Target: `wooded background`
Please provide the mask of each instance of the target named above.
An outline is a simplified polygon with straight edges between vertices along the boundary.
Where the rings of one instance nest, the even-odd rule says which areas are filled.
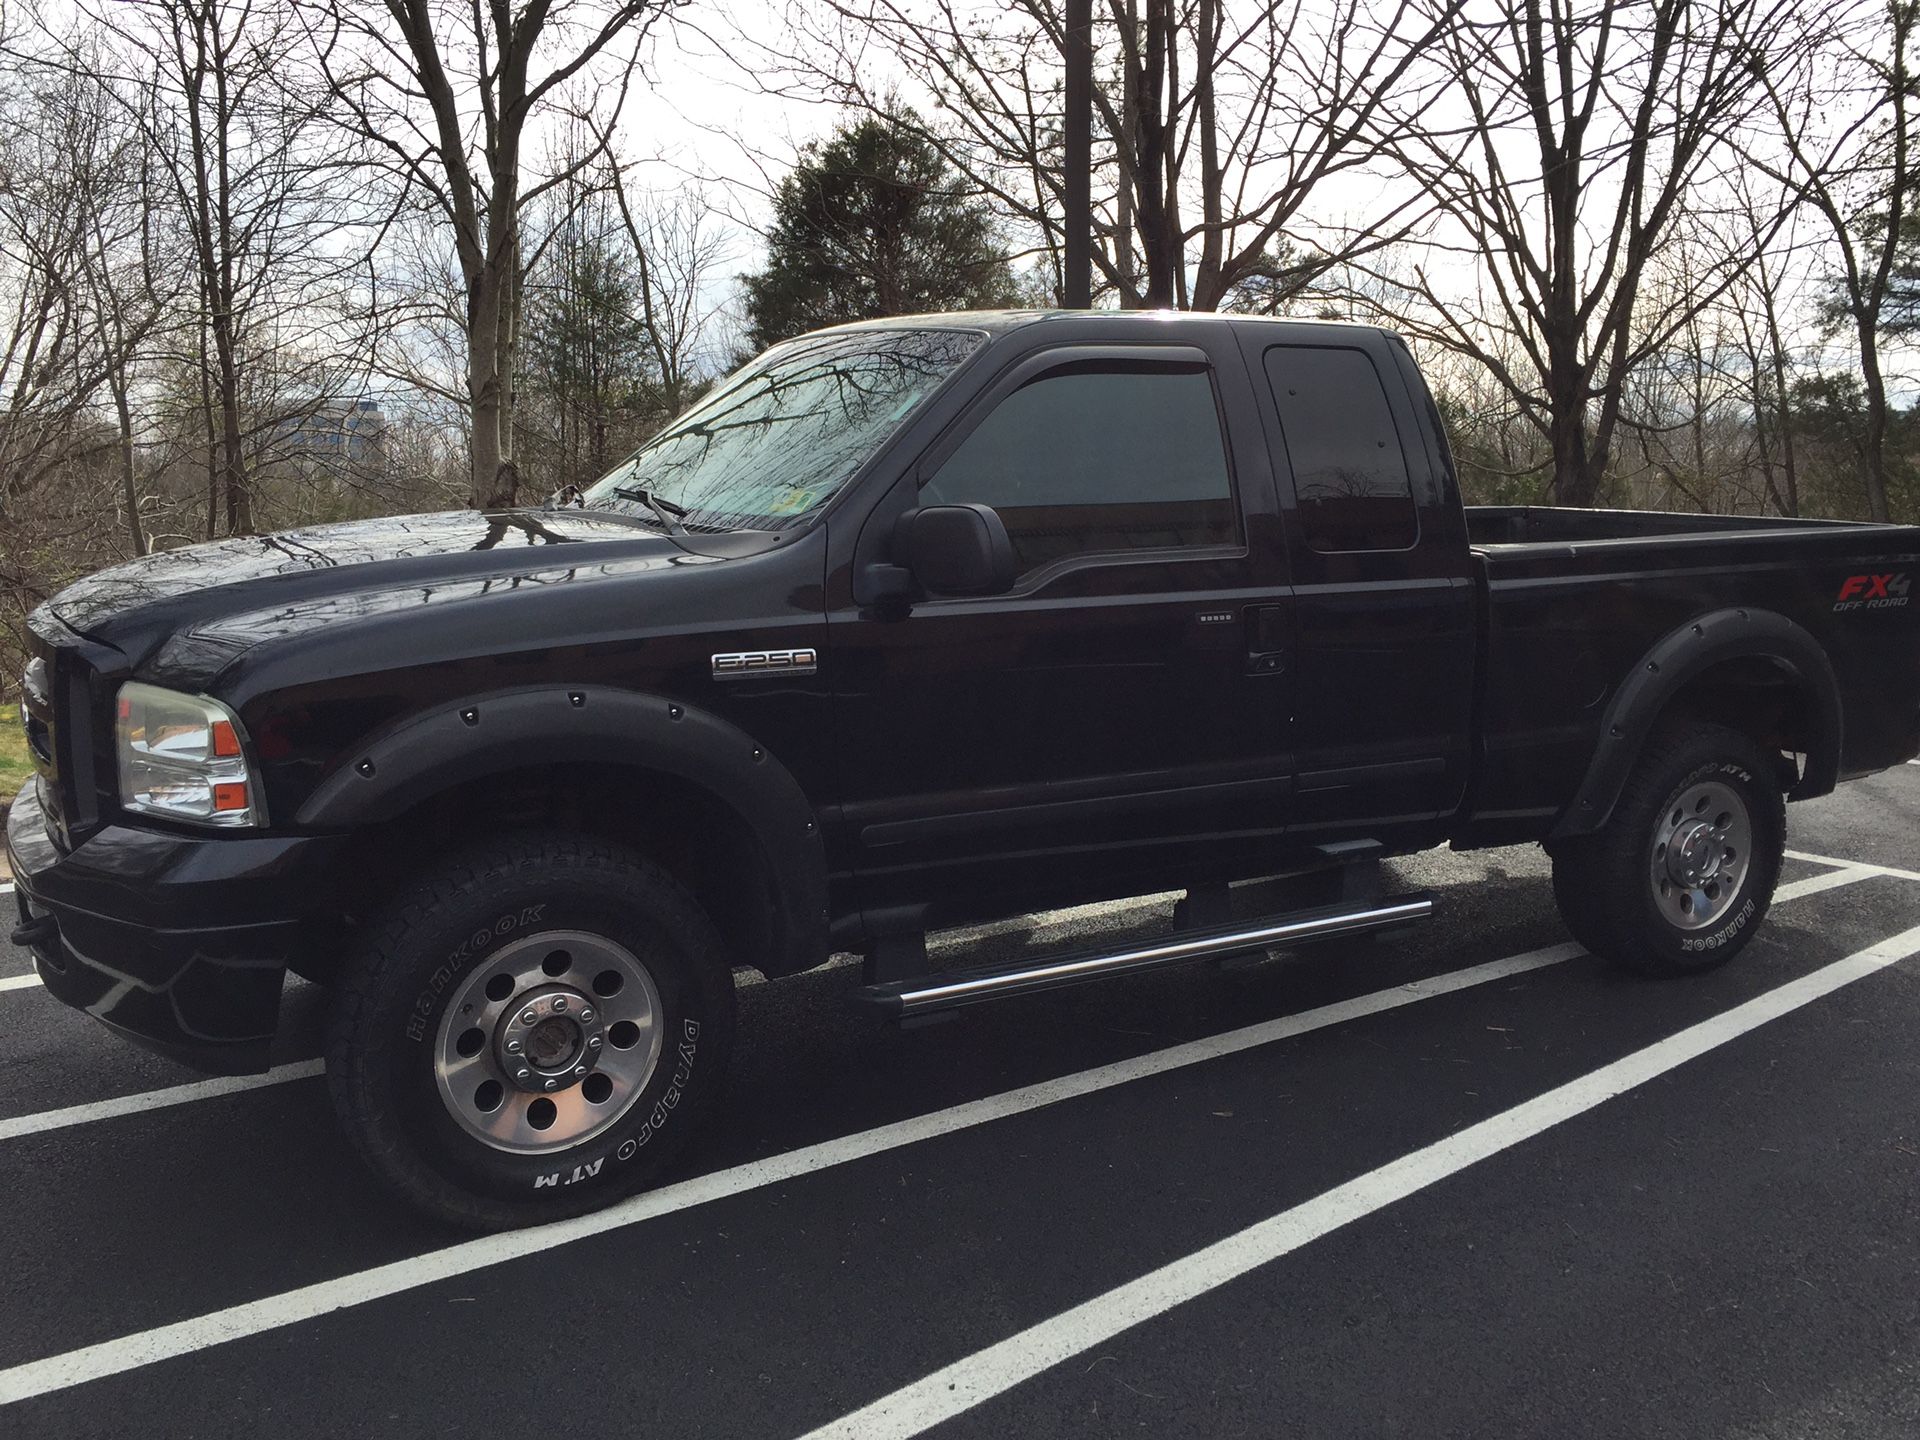
[[[25,612],[77,575],[157,547],[375,513],[530,502],[595,477],[747,352],[820,323],[912,310],[1054,303],[1061,287],[1060,0],[771,0],[745,7],[702,0],[86,0],[38,7],[0,0],[0,699],[12,693]],[[1912,53],[1919,0],[1106,0],[1095,6],[1095,303],[1321,316],[1389,324],[1409,336],[1436,386],[1471,499],[1920,520],[1920,412],[1904,362],[1920,310]],[[707,138],[739,163],[663,162],[622,123],[636,95],[716,83],[672,60],[697,46],[741,95],[780,102],[810,143],[785,150],[740,129]]]

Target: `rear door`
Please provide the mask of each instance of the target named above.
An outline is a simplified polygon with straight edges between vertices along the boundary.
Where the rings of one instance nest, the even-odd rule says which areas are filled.
[[[985,892],[1003,897],[1083,885],[1114,891],[1129,873],[1165,873],[1169,849],[1195,861],[1282,834],[1289,775],[1286,581],[1274,525],[1274,495],[1250,385],[1225,327],[1214,327],[1224,366],[1201,345],[1052,345],[1014,360],[900,481],[907,489],[879,507],[860,538],[861,557],[882,556],[894,516],[913,505],[988,503],[1003,517],[1015,547],[1020,576],[1005,596],[920,601],[905,615],[850,608],[829,616],[845,800],[843,822],[869,907]]]
[[[1477,625],[1463,517],[1448,474],[1403,375],[1403,359],[1381,332],[1357,328],[1287,329],[1246,326],[1241,331],[1250,366],[1264,388],[1294,589],[1297,780],[1292,804],[1295,832],[1307,837],[1355,835],[1402,838],[1457,809],[1467,782]]]

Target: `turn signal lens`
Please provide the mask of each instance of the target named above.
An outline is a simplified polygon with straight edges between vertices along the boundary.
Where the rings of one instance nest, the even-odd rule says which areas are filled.
[[[116,708],[116,739],[121,803],[129,810],[184,821],[226,827],[262,825],[265,821],[236,717],[219,702],[135,682],[121,687]]]

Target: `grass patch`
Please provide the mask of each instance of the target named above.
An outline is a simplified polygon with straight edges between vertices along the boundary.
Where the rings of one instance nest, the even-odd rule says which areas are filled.
[[[32,774],[33,770],[17,705],[0,705],[0,805],[9,802]]]

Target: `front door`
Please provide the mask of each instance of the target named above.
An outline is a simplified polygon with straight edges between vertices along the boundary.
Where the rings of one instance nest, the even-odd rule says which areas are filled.
[[[1229,444],[1222,380],[1204,349],[1158,345],[1051,348],[1014,363],[901,483],[917,487],[917,505],[987,503],[1004,519],[1021,573],[1005,596],[921,601],[904,615],[847,609],[828,618],[843,785],[842,826],[869,910],[935,899],[942,895],[995,896],[1010,904],[1071,889],[1122,894],[1132,876],[1166,878],[1170,849],[1191,860],[1275,838],[1284,827],[1290,770],[1287,588],[1273,529],[1271,476]]]

